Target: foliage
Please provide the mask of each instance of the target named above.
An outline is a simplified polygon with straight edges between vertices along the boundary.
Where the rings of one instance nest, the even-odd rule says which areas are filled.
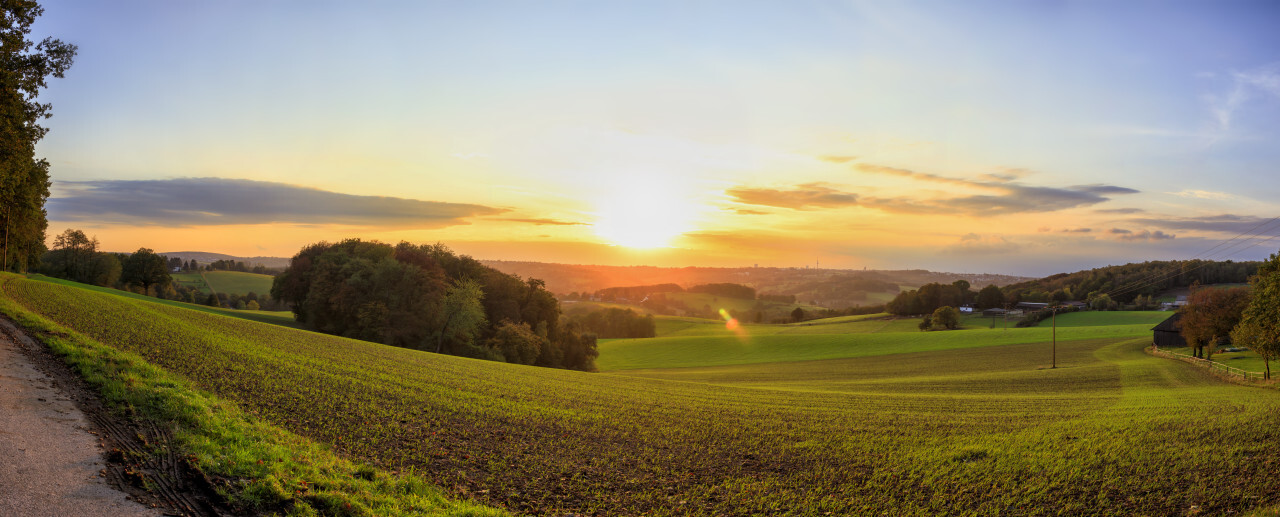
[[[172,281],[168,268],[166,258],[155,254],[151,249],[141,248],[124,259],[122,266],[121,282],[132,285],[140,286],[144,294],[149,294],[152,286],[163,287],[168,286]]]
[[[486,320],[482,301],[484,293],[479,283],[473,280],[467,279],[458,282],[446,289],[442,302],[436,315],[438,323],[436,334],[436,353],[444,352],[444,343],[450,343],[450,351],[456,351],[459,347],[470,345],[479,333]],[[499,330],[510,326],[510,322],[505,322]],[[528,324],[523,328],[528,329]],[[520,364],[531,364],[527,362]]]
[[[983,288],[977,293],[976,300],[977,308],[981,310],[986,309],[1003,307],[1005,303],[1004,295],[1000,288],[994,284],[990,284]]]
[[[653,315],[641,315],[630,309],[612,308],[606,308],[581,315],[575,315],[572,320],[578,322],[584,328],[601,338],[646,338],[655,336],[655,321]]]
[[[686,291],[694,293],[703,293],[732,298],[751,300],[756,299],[756,290],[751,287],[734,283],[712,283],[692,286]]]
[[[493,337],[488,340],[488,346],[502,354],[506,362],[518,364],[531,365],[535,363],[546,347],[547,341],[546,337],[534,333],[526,323],[513,323],[508,321],[500,324]]]
[[[1269,259],[1261,264],[1255,277],[1251,278],[1252,297],[1244,311],[1240,323],[1231,333],[1233,343],[1251,348],[1261,356],[1264,362],[1265,378],[1270,379],[1270,361],[1280,355],[1280,254],[1272,254]]]
[[[840,323],[761,326],[759,331],[798,332],[862,328],[864,334],[795,334],[743,342],[735,335],[659,343],[660,338],[605,343],[602,361],[632,343],[659,354],[712,340],[721,349],[700,359],[770,355],[769,361],[723,367],[707,366],[592,375],[451,357],[269,326],[16,278],[2,287],[6,295],[72,330],[144,358],[270,422],[321,444],[342,456],[400,470],[387,483],[418,475],[455,494],[529,515],[690,515],[1040,513],[1106,515],[1174,515],[1193,505],[1209,516],[1280,504],[1280,480],[1271,474],[1280,458],[1280,402],[1273,391],[1220,383],[1185,364],[1144,355],[1153,313],[1071,314],[1063,320],[1099,318],[1105,325],[1072,327],[1058,343],[1059,370],[1044,369],[1049,329],[971,330],[943,333],[914,333],[915,320],[842,319]],[[279,456],[236,456],[219,448],[256,445],[249,439],[209,446],[209,463],[252,477],[278,458],[309,461],[312,449]],[[853,355],[875,349],[875,354],[821,358],[812,354],[816,346]],[[1209,447],[1185,446],[1205,437],[1225,437]],[[339,474],[329,473],[322,490],[336,490]],[[903,331],[873,332],[887,324]],[[163,384],[154,393],[173,392]]]
[[[931,330],[954,330],[960,327],[960,313],[956,308],[949,306],[938,307],[932,314],[931,325]]]
[[[967,298],[967,281],[964,285],[966,290],[962,290],[958,283],[948,284],[931,283],[923,285],[918,289],[899,293],[894,299],[886,305],[886,309],[889,313],[902,316],[908,316],[924,314],[931,314],[939,308],[945,306],[957,307],[963,304]]]
[[[800,307],[796,307],[791,313],[791,322],[800,322],[804,320],[806,315],[804,310]]]
[[[1240,322],[1242,314],[1249,302],[1250,294],[1249,289],[1241,287],[1228,289],[1202,288],[1193,289],[1180,321],[1180,333],[1195,352],[1195,356],[1210,359],[1218,342],[1229,337],[1232,330]]]
[[[1171,289],[1184,288],[1196,284],[1244,283],[1257,269],[1259,262],[1188,260],[1184,261],[1151,261],[1099,268],[1071,273],[1062,273],[1036,280],[1005,286],[1004,291],[1012,301],[1029,301],[1046,302],[1054,300],[1056,294],[1063,299],[1057,301],[1090,299],[1093,293],[1113,293],[1116,301],[1120,303],[1132,303],[1137,296],[1152,296]]]
[[[683,292],[683,290],[678,284],[670,283],[664,284],[622,287],[612,287],[599,290],[595,292],[595,297],[605,301],[612,301],[620,299],[624,299],[637,303],[644,298],[657,293]]]
[[[71,65],[77,50],[76,46],[51,38],[36,43],[27,39],[34,21],[43,14],[43,8],[34,0],[6,0],[0,7],[0,235],[0,271],[14,270],[21,271],[34,267],[45,250],[46,214],[44,208],[50,186],[48,161],[35,158],[35,146],[48,132],[39,122],[51,116],[51,104],[36,101],[40,91],[47,88],[47,77],[62,78]]]
[[[402,242],[395,246],[378,242],[350,239],[334,244],[323,242],[307,246],[291,259],[289,267],[273,281],[271,297],[289,303],[298,320],[322,332],[391,345],[480,358],[493,358],[479,346],[494,336],[504,322],[523,323],[532,329],[544,329],[547,343],[544,366],[565,367],[554,359],[567,357],[563,347],[595,344],[560,322],[560,305],[539,279],[523,280],[488,267],[467,256],[458,256],[442,244],[418,245]],[[582,364],[581,369],[592,370],[591,364]],[[591,356],[583,351],[574,357]]]

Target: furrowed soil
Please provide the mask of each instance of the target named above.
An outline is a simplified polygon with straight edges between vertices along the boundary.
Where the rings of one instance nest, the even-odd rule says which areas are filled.
[[[642,340],[629,340],[624,348],[602,345],[601,365],[616,351],[628,369],[594,374],[486,362],[377,345],[7,276],[0,291],[29,310],[179,374],[276,424],[391,470],[413,469],[452,493],[524,514],[652,515],[999,514],[1038,515],[1229,514],[1280,504],[1280,395],[1276,390],[1226,384],[1184,363],[1147,356],[1142,350],[1149,342],[1129,319],[1085,321],[1057,344],[1057,368],[1050,368],[1049,328],[939,332],[785,333],[788,326],[747,328],[765,339],[726,335],[701,348],[644,359]],[[684,336],[692,347],[709,337]],[[672,346],[655,338],[655,353]]]

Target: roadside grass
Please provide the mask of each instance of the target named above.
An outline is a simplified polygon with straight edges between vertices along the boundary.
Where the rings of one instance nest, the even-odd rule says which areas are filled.
[[[217,292],[231,294],[245,295],[251,292],[261,295],[270,293],[274,279],[272,275],[267,275],[234,271],[206,271],[203,275],[209,286]]]
[[[257,514],[322,515],[398,515],[494,516],[506,513],[466,502],[446,500],[442,492],[411,472],[395,474],[341,458],[326,446],[276,427],[228,402],[197,387],[184,378],[156,367],[139,355],[112,347],[32,312],[7,297],[0,297],[0,311],[32,333],[100,393],[109,409],[131,419],[148,421],[172,429],[174,442],[191,464],[209,476],[228,481],[216,489],[235,510]],[[17,275],[0,272],[0,284],[22,281]]]
[[[128,351],[240,406],[244,412],[331,447],[343,456],[401,472],[411,468],[452,494],[530,514],[656,515],[873,514],[1164,515],[1237,513],[1280,503],[1280,394],[1275,390],[1227,384],[1187,364],[1145,355],[1149,324],[1059,328],[1059,369],[1048,369],[1047,328],[856,334],[837,346],[855,349],[884,338],[884,353],[805,361],[805,341],[826,342],[826,334],[761,336],[795,342],[754,344],[773,349],[774,362],[593,374],[480,361],[398,349],[8,276],[0,289],[12,302],[113,348]],[[971,343],[952,348],[930,341],[933,335]],[[677,337],[646,340],[716,341]]]
[[[265,311],[237,310],[156,298],[111,288],[78,283],[68,280],[35,274],[28,277],[32,280],[44,282],[126,298],[145,301],[176,307],[265,323],[295,328],[303,328],[303,324],[297,323],[291,311]]]

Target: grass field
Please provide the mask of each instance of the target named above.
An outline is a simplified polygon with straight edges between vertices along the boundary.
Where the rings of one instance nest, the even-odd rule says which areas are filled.
[[[526,514],[656,515],[849,514],[936,515],[940,514],[1113,515],[1229,514],[1280,503],[1280,394],[1276,390],[1224,383],[1187,364],[1146,355],[1151,315],[1082,316],[1077,326],[1059,324],[1058,369],[1047,369],[1048,328],[930,332],[868,331],[847,335],[787,333],[803,326],[780,326],[742,341],[733,336],[687,336],[615,341],[602,345],[601,365],[649,368],[594,374],[486,362],[399,349],[236,319],[9,275],[0,290],[14,304],[106,344],[136,354],[281,427],[388,470],[412,469],[451,493]],[[828,329],[883,323],[874,318],[827,324]]]
[[[176,284],[196,289],[201,293],[206,296],[212,292],[209,286],[198,272],[188,272],[186,273],[171,273],[171,277]]]
[[[270,275],[266,275],[243,272],[227,271],[210,271],[203,273],[204,278],[212,289],[220,293],[245,295],[251,292],[261,295],[270,293],[274,277]]]
[[[237,310],[169,300],[164,300],[110,288],[76,283],[72,281],[39,275],[33,275],[32,280],[51,283],[81,289],[176,307],[265,323],[301,328],[302,324],[296,322],[293,313],[289,311],[265,311]]]

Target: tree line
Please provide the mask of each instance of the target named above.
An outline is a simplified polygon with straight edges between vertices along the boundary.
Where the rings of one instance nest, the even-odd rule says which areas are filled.
[[[1194,285],[1186,306],[1180,311],[1182,316],[1178,323],[1179,331],[1196,357],[1211,360],[1217,346],[1228,343],[1253,350],[1264,360],[1264,379],[1270,379],[1270,362],[1280,354],[1280,254],[1272,254],[1267,261],[1256,263],[1256,274],[1249,278],[1249,287],[1222,288]]]
[[[47,134],[48,129],[40,125],[40,121],[51,116],[52,105],[37,100],[40,91],[45,88],[49,77],[61,78],[71,66],[78,47],[52,38],[47,38],[38,43],[28,40],[32,23],[44,12],[37,2],[29,0],[10,0],[0,5],[0,271],[25,271],[36,267],[45,247],[47,220],[44,205],[50,193],[49,162],[35,157],[36,144]]]
[[[593,333],[600,338],[645,338],[656,337],[656,325],[653,315],[642,315],[631,309],[611,308],[592,311],[582,315],[572,315],[571,320],[580,324],[587,330]]]
[[[133,253],[116,253],[101,251],[98,240],[77,229],[68,229],[54,239],[54,248],[43,254],[36,271],[45,275],[91,285],[102,286],[164,299],[217,307],[254,310],[284,310],[283,305],[265,293],[203,293],[198,287],[183,285],[175,281],[170,273],[175,270],[201,270],[195,261],[184,261],[178,258],[159,255],[147,248],[141,248]]]
[[[394,246],[376,241],[349,239],[336,243],[321,242],[304,247],[274,281],[271,296],[288,303],[299,321],[321,332],[409,348],[506,362],[593,371],[597,337],[577,322],[562,319],[559,303],[539,279],[523,280],[484,265],[469,256],[455,254],[443,244],[419,245],[403,242]]]
[[[1253,261],[1240,262],[1230,261],[1187,260],[1183,261],[1151,261],[1099,268],[1071,273],[1062,273],[1036,280],[1008,285],[1003,290],[1009,303],[1022,302],[1087,301],[1106,293],[1117,293],[1111,297],[1119,304],[1151,303],[1152,297],[1168,290],[1189,287],[1196,284],[1246,283],[1257,271],[1260,263]]]

